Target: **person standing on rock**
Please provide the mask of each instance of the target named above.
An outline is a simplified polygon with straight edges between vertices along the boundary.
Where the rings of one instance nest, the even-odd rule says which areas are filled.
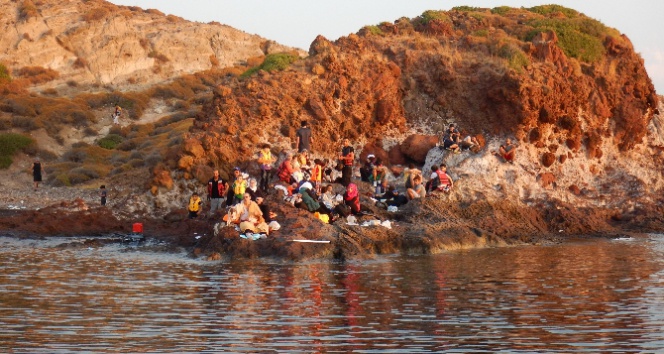
[[[104,206],[106,205],[107,199],[107,191],[105,185],[101,185],[100,187],[100,191],[101,205]]]
[[[208,190],[208,198],[210,201],[210,215],[214,215],[214,214],[217,209],[221,209],[222,199],[226,190],[228,189],[228,184],[226,183],[220,178],[218,170],[214,170],[213,176],[208,182],[207,188]]]
[[[188,205],[188,210],[189,214],[188,215],[189,219],[191,219],[195,218],[199,215],[201,208],[202,201],[201,200],[197,192],[193,192],[192,196],[190,198]]]
[[[42,166],[39,160],[35,160],[33,164],[32,172],[33,174],[34,190],[36,191],[39,187],[39,183],[42,182]]]
[[[339,160],[343,166],[342,169],[342,186],[347,187],[351,182],[351,178],[353,173],[354,153],[354,149],[351,145],[349,139],[344,139],[341,153],[339,156]]]
[[[259,152],[258,162],[260,166],[261,171],[260,184],[260,188],[263,192],[267,192],[268,187],[273,175],[273,164],[276,160],[272,155],[270,149],[270,144],[264,144]]]
[[[308,121],[301,121],[301,128],[298,129],[296,133],[297,140],[296,143],[297,148],[300,153],[304,151],[304,150],[311,151],[311,144],[313,141],[311,129],[308,126]]]
[[[229,206],[235,205],[235,195],[234,188],[228,188],[226,198],[226,207],[231,207]],[[233,186],[238,178],[242,178],[241,171],[239,167],[235,167],[233,171],[232,180],[229,180],[228,183],[229,186]]]

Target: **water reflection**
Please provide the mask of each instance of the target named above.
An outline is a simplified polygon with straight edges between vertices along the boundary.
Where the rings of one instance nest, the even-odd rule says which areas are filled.
[[[656,352],[664,349],[664,285],[664,266],[660,260],[664,251],[664,240],[658,236],[647,239],[621,242],[596,240],[552,247],[519,247],[468,251],[428,257],[386,257],[377,260],[345,263],[317,262],[296,265],[250,261],[227,264],[208,263],[188,259],[183,255],[151,254],[109,245],[98,249],[53,247],[39,243],[0,238],[0,326],[0,350],[20,353],[84,351],[103,352],[305,352],[470,352],[474,351],[545,352]]]

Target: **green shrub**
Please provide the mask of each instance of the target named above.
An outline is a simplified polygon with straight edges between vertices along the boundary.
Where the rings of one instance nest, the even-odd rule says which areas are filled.
[[[0,135],[0,168],[5,169],[9,167],[13,163],[12,156],[19,151],[25,151],[29,147],[35,143],[33,139],[24,135],[13,133],[4,133]]]
[[[7,68],[4,64],[0,63],[0,83],[9,82],[11,81],[11,77],[9,72]]]
[[[494,14],[500,15],[504,15],[511,11],[512,9],[511,7],[507,6],[501,6],[491,9],[491,11]]]
[[[366,26],[363,28],[365,31],[365,32],[375,36],[382,36],[383,34],[383,32],[380,27],[375,25],[370,25],[372,26]]]
[[[543,5],[527,8],[528,11],[539,14],[545,16],[554,13],[560,13],[564,14],[568,18],[573,18],[579,15],[578,11],[559,5]]]
[[[10,156],[0,155],[0,169],[6,169],[10,167],[13,162],[12,158]]]
[[[488,37],[488,35],[489,33],[487,29],[482,29],[475,31],[472,35],[479,37]]]
[[[124,139],[122,136],[115,134],[109,134],[105,137],[100,139],[97,143],[100,147],[111,150],[115,149],[118,145],[124,141]]]
[[[481,10],[482,9],[478,7],[466,6],[457,6],[450,9],[453,10],[463,12],[469,12]]]
[[[419,16],[414,19],[414,23],[420,25],[424,26],[435,20],[442,22],[449,22],[450,20],[447,14],[443,11],[427,10]]]
[[[573,20],[565,19],[549,19],[535,20],[530,24],[535,28],[526,34],[525,40],[530,41],[539,33],[551,30],[557,34],[558,38],[558,45],[568,57],[572,57],[587,62],[595,62],[602,58],[605,54],[605,49],[602,42],[605,35],[609,35],[609,29],[599,22],[588,18],[578,18]]]
[[[529,65],[530,61],[526,54],[519,48],[512,44],[503,44],[499,49],[497,54],[501,57],[507,59],[510,67],[518,72],[522,72],[523,68]]]
[[[252,68],[244,72],[240,77],[245,78],[250,76],[259,70],[263,70],[269,72],[277,70],[282,70],[286,69],[289,65],[298,59],[298,57],[296,54],[288,53],[275,53],[273,54],[268,54],[265,58],[262,64],[257,67]]]
[[[12,155],[17,152],[22,150],[34,143],[33,139],[27,136],[21,134],[11,133],[0,134],[0,154],[5,155]]]

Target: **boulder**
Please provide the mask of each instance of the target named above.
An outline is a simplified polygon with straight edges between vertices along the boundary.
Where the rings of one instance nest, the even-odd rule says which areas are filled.
[[[426,135],[414,134],[407,137],[402,143],[400,149],[404,156],[422,165],[425,161],[429,150],[436,146],[438,141],[438,137],[434,135]]]

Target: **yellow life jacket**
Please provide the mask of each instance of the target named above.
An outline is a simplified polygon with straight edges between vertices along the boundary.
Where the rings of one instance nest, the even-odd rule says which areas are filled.
[[[188,211],[195,212],[199,211],[200,207],[200,203],[201,201],[200,197],[196,197],[192,196],[189,201]]]
[[[241,196],[245,193],[246,189],[246,181],[243,180],[240,184],[238,181],[234,181],[233,188],[235,196]]]

